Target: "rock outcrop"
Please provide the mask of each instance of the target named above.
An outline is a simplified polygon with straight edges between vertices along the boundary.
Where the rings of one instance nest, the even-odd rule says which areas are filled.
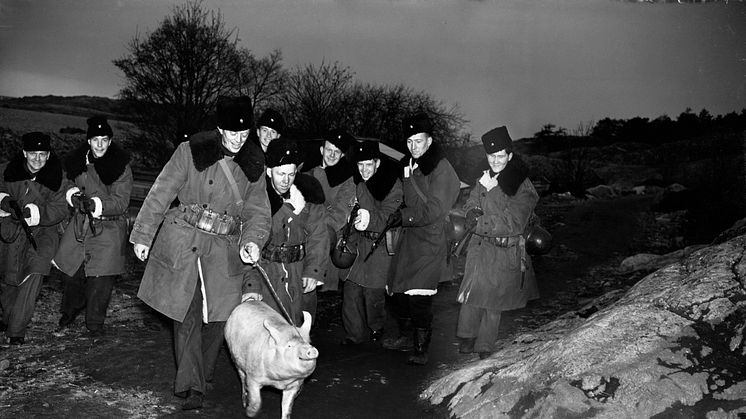
[[[569,313],[531,333],[518,336],[513,343],[487,359],[470,364],[435,381],[421,394],[421,398],[437,405],[444,404],[453,416],[473,418],[554,418],[558,417],[645,418],[660,414],[664,417],[743,417],[746,413],[746,284],[746,236],[740,236],[721,244],[703,248],[643,278],[625,294],[619,292],[599,298],[598,311]]]

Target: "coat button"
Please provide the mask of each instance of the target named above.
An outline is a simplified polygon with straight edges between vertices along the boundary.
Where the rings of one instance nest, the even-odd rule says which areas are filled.
[[[212,185],[213,184],[213,180],[211,178],[208,182],[208,184]]]
[[[197,248],[196,247],[192,247],[192,252],[196,252]]]

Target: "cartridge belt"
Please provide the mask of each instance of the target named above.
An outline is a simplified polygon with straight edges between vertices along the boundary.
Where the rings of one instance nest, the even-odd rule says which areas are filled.
[[[273,262],[290,263],[301,261],[306,256],[306,250],[305,243],[293,245],[282,244],[278,246],[270,244],[266,245],[262,250],[261,254],[262,258]]]
[[[380,235],[380,232],[369,231],[365,230],[367,231],[362,231],[358,232],[361,237],[366,238],[373,241],[377,240]]]
[[[506,248],[515,246],[519,244],[522,236],[514,236],[496,237],[486,236],[475,234],[484,242],[486,242],[498,247]]]
[[[196,228],[207,233],[219,235],[236,235],[240,234],[241,222],[240,217],[234,216],[227,214],[221,214],[203,206],[198,204],[191,204],[189,205],[179,204],[179,212],[183,220]]]

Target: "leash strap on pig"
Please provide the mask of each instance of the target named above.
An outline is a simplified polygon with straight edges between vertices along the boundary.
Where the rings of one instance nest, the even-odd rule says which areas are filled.
[[[280,299],[274,288],[271,283],[266,272],[257,262],[254,266],[260,273],[268,287],[273,297],[277,303],[281,310],[283,315],[289,323],[291,325],[295,328],[297,328],[292,319],[292,318]]]

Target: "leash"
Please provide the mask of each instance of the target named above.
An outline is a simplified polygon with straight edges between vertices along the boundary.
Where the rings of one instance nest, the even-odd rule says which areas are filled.
[[[268,287],[273,297],[277,303],[281,310],[283,315],[290,325],[297,329],[297,327],[294,322],[292,318],[280,299],[277,293],[272,285],[266,272],[262,266],[261,267],[257,261],[254,266],[260,273]]]

